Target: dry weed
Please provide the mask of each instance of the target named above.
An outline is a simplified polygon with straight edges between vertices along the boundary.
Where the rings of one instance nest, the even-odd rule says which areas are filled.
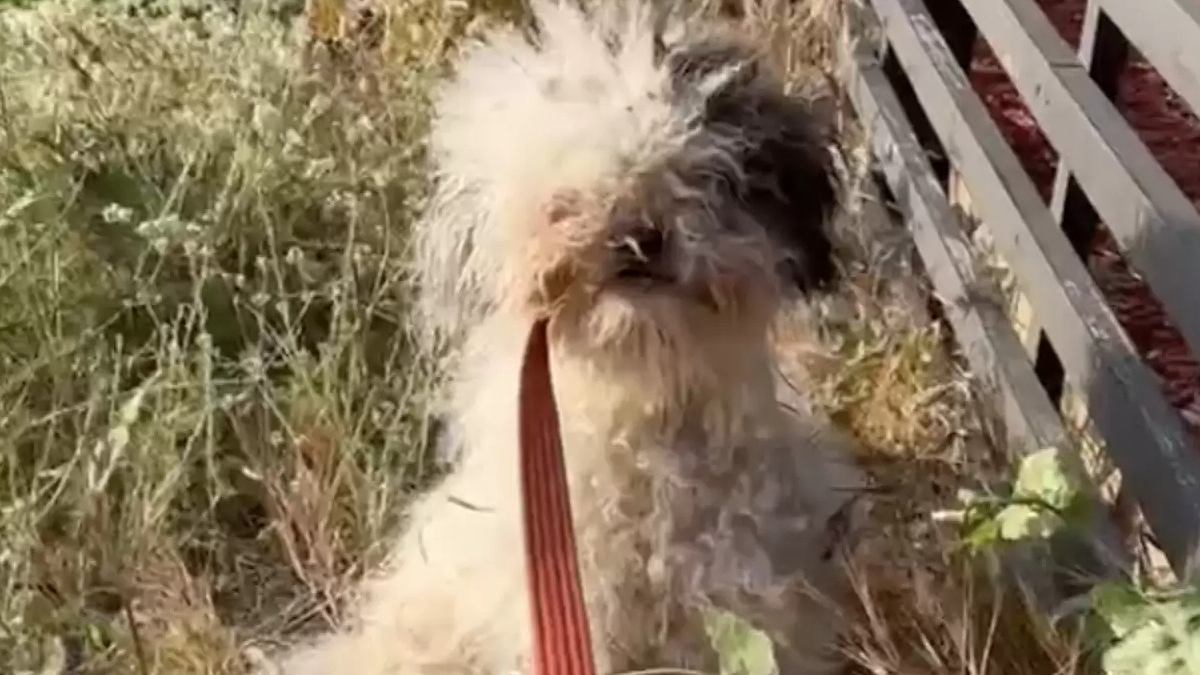
[[[252,640],[272,640],[316,617],[335,617],[344,592],[395,525],[406,495],[430,478],[426,400],[431,368],[413,358],[408,342],[404,255],[407,224],[423,198],[422,149],[428,87],[468,13],[435,1],[399,4],[390,16],[405,32],[367,72],[324,68],[283,3],[135,3],[46,0],[25,9],[0,9],[0,315],[0,660],[7,672],[240,673],[239,649]]]

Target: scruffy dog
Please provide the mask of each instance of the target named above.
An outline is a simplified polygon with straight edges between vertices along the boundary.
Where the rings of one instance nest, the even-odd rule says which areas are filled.
[[[838,448],[820,424],[786,411],[778,401],[769,327],[788,297],[826,288],[836,277],[826,225],[836,196],[828,156],[802,101],[788,96],[744,42],[681,15],[665,16],[637,3],[605,2],[593,10],[541,1],[535,5],[536,28],[496,30],[470,49],[437,99],[431,148],[437,183],[432,205],[415,232],[421,315],[431,344],[448,357],[448,419],[457,462],[449,476],[416,504],[386,570],[367,582],[351,626],[289,656],[284,672],[309,675],[503,675],[528,672],[531,647],[518,474],[517,377],[530,326],[537,317],[550,316],[551,364],[559,408],[581,571],[600,673],[664,667],[717,671],[702,615],[712,605],[735,612],[773,636],[782,675],[815,675],[838,670],[835,605],[842,588],[827,522],[848,497],[840,488]]]

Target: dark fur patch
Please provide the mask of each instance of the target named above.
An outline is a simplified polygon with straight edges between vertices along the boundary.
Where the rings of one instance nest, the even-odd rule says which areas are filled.
[[[705,77],[724,67],[739,63],[740,70],[708,100],[703,122],[710,130],[745,140],[742,162],[746,180],[736,187],[737,196],[785,251],[785,269],[781,271],[802,292],[827,289],[838,279],[833,247],[827,228],[838,199],[831,162],[805,101],[786,94],[781,87],[761,76],[757,58],[740,44],[711,38],[672,50],[666,57],[679,94],[685,96]]]

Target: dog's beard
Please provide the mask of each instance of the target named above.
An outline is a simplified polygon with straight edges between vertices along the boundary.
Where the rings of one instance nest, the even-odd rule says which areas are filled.
[[[675,289],[631,284],[619,281],[611,287],[603,289],[593,295],[591,304],[583,308],[577,319],[581,336],[596,348],[608,350],[649,345],[657,342],[676,343],[686,339],[691,327],[715,317],[698,302]]]
[[[721,357],[723,351],[764,336],[778,303],[774,285],[763,281],[755,283],[748,279],[735,282],[716,283],[710,280],[687,280],[615,273],[598,282],[580,286],[575,293],[567,293],[553,317],[557,334],[597,360],[627,362],[636,369],[638,362],[655,362],[655,368],[672,367],[681,372],[691,370],[697,363],[710,362]]]

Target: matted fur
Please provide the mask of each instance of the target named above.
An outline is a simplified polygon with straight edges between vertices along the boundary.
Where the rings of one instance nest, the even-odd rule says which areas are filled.
[[[737,37],[680,15],[662,16],[637,3],[603,3],[597,11],[539,1],[534,31],[496,30],[468,50],[438,98],[431,142],[437,192],[416,233],[421,320],[430,350],[450,353],[446,400],[457,465],[443,482],[416,503],[387,567],[368,581],[351,625],[289,655],[284,670],[295,675],[495,675],[526,672],[530,641],[521,528],[516,424],[518,373],[526,335],[535,316],[550,315],[553,381],[559,405],[582,573],[600,673],[664,667],[716,671],[701,615],[711,604],[733,610],[773,635],[784,675],[815,675],[836,670],[836,602],[844,589],[826,522],[843,505],[852,478],[830,429],[785,411],[777,401],[768,327],[789,295],[826,287],[836,276],[825,226],[835,195],[827,158],[802,101],[791,98]]]

